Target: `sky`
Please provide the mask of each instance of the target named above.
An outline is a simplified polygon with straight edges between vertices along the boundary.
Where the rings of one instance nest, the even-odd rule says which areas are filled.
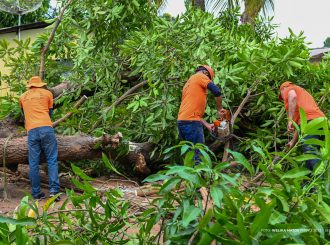
[[[280,25],[276,30],[279,37],[285,37],[289,35],[288,27],[290,27],[297,34],[303,30],[306,37],[306,41],[312,43],[308,45],[312,48],[323,47],[323,43],[326,37],[330,36],[330,0],[274,0],[275,8],[274,12],[270,14],[274,16],[273,22]],[[175,16],[185,11],[184,0],[168,0],[167,6],[165,7],[164,12],[167,12],[174,16]]]

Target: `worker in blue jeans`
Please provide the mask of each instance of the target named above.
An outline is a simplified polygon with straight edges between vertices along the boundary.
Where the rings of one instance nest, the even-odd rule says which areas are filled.
[[[39,166],[41,154],[43,152],[47,161],[49,179],[50,197],[57,195],[59,193],[60,187],[58,172],[58,165],[57,160],[58,154],[57,143],[54,130],[52,127],[51,117],[53,105],[53,96],[51,92],[45,89],[46,83],[43,82],[40,77],[36,76],[30,79],[27,86],[28,90],[20,97],[20,106],[24,114],[25,122],[25,127],[27,131],[28,137],[27,141],[28,145],[29,175],[32,187],[32,195],[34,199],[41,199],[45,198],[45,193],[41,192],[40,185]],[[58,195],[54,201],[59,201]]]
[[[182,99],[178,116],[177,124],[178,124],[179,135],[182,140],[189,141],[195,144],[200,143],[205,144],[203,126],[207,128],[210,132],[212,127],[208,123],[203,120],[203,115],[204,115],[207,102],[207,90],[211,91],[215,97],[216,105],[218,110],[219,116],[227,112],[222,106],[222,99],[221,94],[219,89],[212,80],[214,79],[214,72],[211,67],[206,65],[202,65],[197,67],[195,74],[190,77],[184,86],[182,92]],[[197,148],[195,151],[195,161],[197,165],[200,161],[200,152]]]

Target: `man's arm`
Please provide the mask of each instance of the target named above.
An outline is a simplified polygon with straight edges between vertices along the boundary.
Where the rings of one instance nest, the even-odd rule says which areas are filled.
[[[296,144],[298,140],[298,136],[299,138],[298,133],[299,132],[295,131],[293,136],[292,140],[288,142],[286,146],[290,149],[294,147]]]
[[[292,121],[293,120],[296,109],[297,103],[297,95],[295,91],[296,90],[290,90],[288,93],[288,122],[287,129],[289,132],[293,132],[294,129]]]
[[[211,132],[212,131],[212,127],[213,125],[208,123],[203,119],[201,119],[201,122],[207,130]]]
[[[222,114],[224,109],[223,110],[222,103],[222,99],[219,87],[212,82],[210,82],[207,86],[207,87],[213,94],[215,96],[216,104],[219,115]]]

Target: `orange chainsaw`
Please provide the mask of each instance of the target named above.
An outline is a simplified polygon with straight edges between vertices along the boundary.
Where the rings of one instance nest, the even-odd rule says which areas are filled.
[[[227,140],[228,136],[230,136],[230,124],[231,116],[229,111],[227,110],[225,111],[227,112],[218,119],[214,121],[213,125],[213,129],[211,135],[215,138],[219,140],[223,141]]]

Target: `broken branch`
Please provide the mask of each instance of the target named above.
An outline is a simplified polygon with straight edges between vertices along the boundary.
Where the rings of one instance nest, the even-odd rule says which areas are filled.
[[[56,21],[53,29],[48,39],[47,43],[41,50],[40,66],[39,75],[42,78],[40,79],[44,79],[45,65],[45,56],[49,48],[51,43],[53,40],[57,29],[59,25],[62,20],[65,10],[66,10],[73,0],[68,0],[67,4],[63,7]]]
[[[122,103],[128,96],[134,92],[148,83],[148,81],[146,80],[139,83],[128,90],[112,104],[108,107],[104,109],[103,113],[107,113],[115,107]],[[92,127],[90,131],[90,132],[94,130],[100,123],[102,120],[103,116],[101,115],[96,121]]]
[[[75,112],[71,111],[69,112],[61,118],[57,120],[53,123],[53,128],[57,127],[60,123],[64,121],[73,115],[73,113]],[[81,97],[76,103],[73,108],[76,109],[78,109],[87,99],[87,95],[86,97],[85,95]]]

